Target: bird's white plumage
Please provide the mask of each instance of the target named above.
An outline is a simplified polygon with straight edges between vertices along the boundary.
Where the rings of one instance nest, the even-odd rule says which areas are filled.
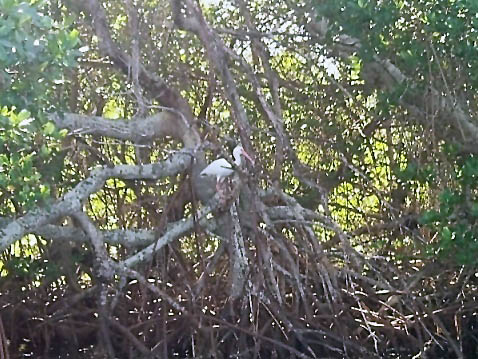
[[[226,159],[222,158],[221,158],[214,161],[205,168],[201,173],[202,176],[208,176],[206,175],[216,176],[218,182],[219,182],[224,178],[229,176],[234,172],[231,165]]]
[[[231,164],[227,160],[223,158],[219,158],[208,165],[200,174],[202,176],[216,176],[218,183],[222,182],[225,178],[231,175],[234,171]],[[235,147],[233,152],[234,162],[236,166],[240,166],[242,161],[240,156],[243,155],[249,159],[253,164],[253,161],[249,155],[245,152],[242,146],[239,145]]]

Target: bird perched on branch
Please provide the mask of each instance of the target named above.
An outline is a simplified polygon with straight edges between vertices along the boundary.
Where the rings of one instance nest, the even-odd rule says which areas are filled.
[[[227,177],[234,173],[233,166],[224,158],[219,158],[208,165],[200,174],[202,176],[216,176],[217,180],[216,189],[219,193],[220,189],[220,186]],[[236,167],[240,166],[242,162],[242,156],[246,157],[254,166],[254,162],[250,155],[245,151],[241,145],[239,145],[234,148],[233,153],[234,163]]]

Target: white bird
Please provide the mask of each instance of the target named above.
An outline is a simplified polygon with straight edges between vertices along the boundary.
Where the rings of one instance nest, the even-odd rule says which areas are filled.
[[[200,173],[201,176],[216,176],[217,179],[216,188],[219,192],[219,186],[224,180],[227,177],[234,173],[233,166],[224,158],[219,158],[211,163],[204,169]],[[254,162],[250,156],[243,148],[240,144],[234,148],[233,152],[234,162],[235,166],[239,167],[242,162],[241,156],[246,157],[254,166]]]

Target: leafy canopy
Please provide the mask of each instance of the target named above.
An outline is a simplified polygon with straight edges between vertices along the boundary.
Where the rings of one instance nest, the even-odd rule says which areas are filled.
[[[75,30],[69,30],[66,25],[54,21],[43,13],[45,2],[27,2],[15,0],[0,0],[0,186],[2,215],[19,214],[49,197],[49,186],[53,173],[60,173],[61,160],[58,146],[61,135],[52,124],[46,121],[46,111],[54,108],[61,111],[62,105],[61,89],[65,81],[64,74],[65,70],[76,65],[76,59],[79,55],[79,33]]]

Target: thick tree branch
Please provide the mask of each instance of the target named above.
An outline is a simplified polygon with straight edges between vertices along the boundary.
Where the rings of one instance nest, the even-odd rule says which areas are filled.
[[[153,229],[138,229],[134,230],[130,229],[109,230],[101,231],[101,235],[105,243],[112,245],[121,245],[127,248],[143,248],[157,240],[157,231]],[[84,243],[90,240],[83,230],[73,226],[63,226],[47,224],[30,231],[34,234],[53,241],[69,241],[79,243]],[[274,207],[264,207],[272,222],[278,221],[286,223],[300,221],[288,206],[276,206]],[[179,226],[187,226],[181,229],[183,236],[195,229],[182,220],[174,223],[169,223],[166,229],[167,233],[171,227],[174,231]],[[316,221],[321,221],[322,217],[315,212],[302,208],[304,212],[301,214],[305,220],[305,223]],[[209,232],[213,232],[217,225],[214,219],[210,219],[206,222],[199,223]],[[4,227],[15,220],[8,218],[0,218],[0,228]]]
[[[175,139],[182,141],[185,147],[190,148],[194,148],[198,143],[197,139],[186,121],[178,120],[178,116],[172,115],[172,113],[166,111],[148,117],[129,120],[125,120],[117,119],[113,120],[95,116],[89,116],[70,113],[60,114],[55,113],[51,114],[49,118],[60,128],[65,128],[74,133],[96,135],[119,139],[136,143],[140,143],[149,142],[169,136]]]
[[[142,263],[150,261],[156,253],[159,251],[165,246],[194,229],[196,223],[211,230],[215,230],[215,222],[208,220],[207,215],[218,206],[218,199],[213,199],[210,204],[210,205],[203,208],[194,216],[190,216],[186,219],[169,225],[167,232],[151,244],[122,262],[121,265],[125,267],[132,268]]]
[[[102,231],[102,236],[105,242],[112,245],[122,245],[128,248],[134,248],[143,247],[153,242],[156,238],[155,231],[146,229],[130,230],[118,230]],[[53,241],[69,241],[79,243],[83,243],[89,240],[84,231],[74,226],[62,226],[50,224],[45,225],[31,231],[31,233]],[[0,229],[6,226],[14,220],[10,218],[0,218]]]
[[[0,230],[0,252],[4,250],[10,245],[25,235],[47,224],[66,216],[71,215],[82,209],[82,203],[92,194],[101,189],[107,179],[115,177],[122,179],[157,179],[177,174],[185,170],[190,164],[193,154],[190,152],[177,152],[168,159],[160,163],[139,166],[125,165],[121,165],[110,168],[106,167],[96,169],[92,171],[89,177],[81,182],[63,197],[46,208],[32,210],[24,216],[10,223],[5,227]]]
[[[121,245],[130,248],[134,248],[143,247],[153,242],[156,236],[154,230],[141,229],[135,230],[120,230],[102,231],[102,237],[105,242],[111,245]],[[69,241],[81,243],[88,241],[88,238],[84,232],[76,227],[68,226],[59,226],[48,224],[31,232],[35,234],[54,241]]]

